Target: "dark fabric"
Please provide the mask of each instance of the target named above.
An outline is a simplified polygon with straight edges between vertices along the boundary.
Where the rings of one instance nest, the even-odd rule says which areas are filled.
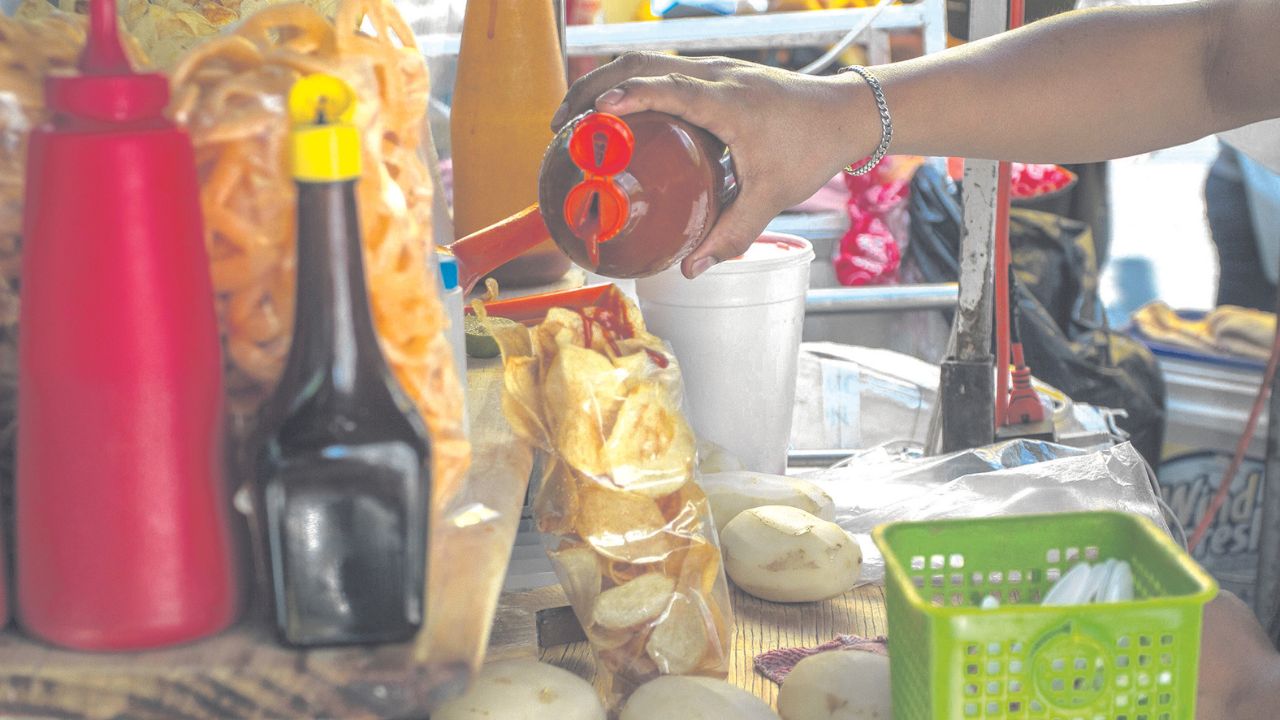
[[[1264,272],[1252,223],[1248,199],[1233,149],[1224,146],[1209,173],[1204,190],[1208,222],[1218,258],[1220,270],[1217,297],[1217,305],[1233,305],[1270,312],[1274,310],[1277,289]]]
[[[1011,261],[1018,280],[1015,295],[1020,313],[1019,327],[1026,359],[1034,375],[1080,402],[1126,410],[1129,416],[1122,424],[1141,453],[1152,461],[1159,459],[1163,443],[1165,415],[1165,387],[1157,362],[1145,346],[1107,328],[1103,307],[1098,295],[1098,274],[1091,232],[1084,223],[1053,215],[1014,208],[1010,216]],[[926,282],[954,282],[958,275],[957,255],[963,227],[961,193],[940,173],[925,165],[914,176],[909,204],[911,237],[904,260],[905,275]]]
[[[1112,238],[1111,211],[1109,197],[1109,164],[1105,162],[1100,163],[1072,164],[1063,166],[1077,175],[1078,181],[1072,193],[1070,206],[1065,216],[1085,223],[1090,227],[1093,238],[1098,270],[1107,267]]]
[[[783,648],[771,650],[756,656],[754,662],[757,672],[779,685],[783,684],[786,678],[799,662],[810,656],[826,652],[839,651],[860,651],[887,656],[888,652],[888,642],[885,636],[867,638],[851,635],[839,635],[834,639],[817,647],[803,648]]]
[[[1024,4],[1025,22],[1030,23],[1074,9],[1076,4],[1076,0],[1026,0]],[[961,40],[968,40],[970,0],[947,0],[947,26],[949,34]]]

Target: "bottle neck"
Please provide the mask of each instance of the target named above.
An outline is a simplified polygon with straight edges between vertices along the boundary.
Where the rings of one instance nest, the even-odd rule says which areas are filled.
[[[340,392],[353,390],[366,372],[378,369],[382,359],[373,323],[366,283],[354,180],[329,183],[298,182],[297,298],[292,346],[286,377],[299,372],[305,376],[318,370],[323,372],[336,391]]]

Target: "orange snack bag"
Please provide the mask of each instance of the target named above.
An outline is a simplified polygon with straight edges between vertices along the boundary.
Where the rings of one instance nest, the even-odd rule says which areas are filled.
[[[194,48],[174,71],[172,116],[190,130],[196,150],[217,308],[224,333],[229,406],[239,434],[279,378],[292,333],[295,272],[294,188],[288,166],[286,98],[290,87],[303,75],[318,72],[334,73],[352,85],[363,100],[356,121],[363,136],[365,175],[357,187],[372,308],[384,355],[400,383],[414,400],[432,434],[437,507],[458,490],[469,461],[469,447],[462,431],[463,400],[444,329],[445,319],[432,273],[428,238],[432,197],[430,175],[420,156],[428,88],[427,69],[408,26],[389,0],[342,0],[332,21],[305,4],[270,5],[247,19],[233,31]]]

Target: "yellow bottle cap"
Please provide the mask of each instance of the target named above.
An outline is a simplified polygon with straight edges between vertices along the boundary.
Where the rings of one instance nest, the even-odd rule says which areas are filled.
[[[289,110],[292,123],[292,168],[295,179],[310,182],[329,182],[355,179],[361,175],[361,146],[358,132],[353,122],[357,101],[353,89],[339,78],[324,74],[312,74],[301,79],[294,84],[289,96]]]

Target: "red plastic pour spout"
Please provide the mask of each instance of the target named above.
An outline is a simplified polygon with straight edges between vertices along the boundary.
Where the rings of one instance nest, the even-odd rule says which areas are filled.
[[[119,38],[117,23],[117,8],[115,0],[95,0],[91,3],[89,31],[85,49],[80,59],[79,68],[82,74],[97,75],[131,74],[132,70]]]
[[[534,204],[519,213],[456,241],[447,248],[457,259],[459,267],[459,284],[465,294],[470,292],[480,279],[491,273],[502,265],[551,238],[538,205]]]
[[[67,76],[49,76],[45,82],[46,102],[55,115],[55,123],[62,128],[76,127],[97,131],[102,123],[120,124],[133,123],[154,129],[165,124],[163,112],[169,101],[168,79],[159,73],[134,73],[117,34],[116,0],[92,0],[90,7],[90,24],[86,47],[81,57],[78,74]]]

